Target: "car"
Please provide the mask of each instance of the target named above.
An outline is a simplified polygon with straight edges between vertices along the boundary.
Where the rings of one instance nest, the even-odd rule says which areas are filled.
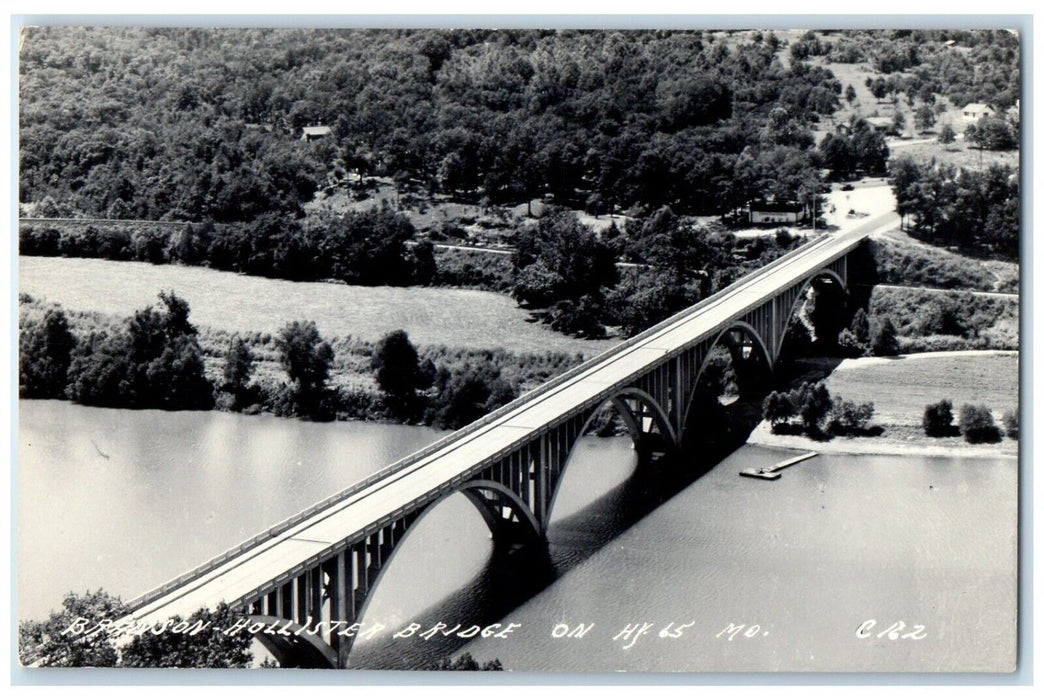
[[[847,183],[840,187],[841,191],[852,191],[854,188],[852,184],[848,183]]]

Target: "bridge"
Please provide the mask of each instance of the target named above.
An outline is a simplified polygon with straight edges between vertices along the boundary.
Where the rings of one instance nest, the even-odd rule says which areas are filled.
[[[788,325],[808,297],[826,293],[846,294],[849,254],[872,232],[898,224],[895,213],[873,218],[846,233],[828,234],[785,255],[708,298],[530,392],[481,419],[390,466],[128,604],[130,622],[158,622],[226,602],[255,622],[255,635],[282,665],[347,668],[351,646],[375,589],[411,528],[444,499],[460,492],[472,502],[489,526],[496,548],[544,542],[556,495],[572,448],[606,404],[614,406],[639,450],[663,453],[684,444],[696,391],[715,346],[727,347],[735,364],[772,370],[779,357]],[[278,630],[302,630],[303,634],[281,635]]]

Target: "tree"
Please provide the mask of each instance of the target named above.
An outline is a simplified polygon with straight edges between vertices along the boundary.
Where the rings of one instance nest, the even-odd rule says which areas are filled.
[[[808,385],[802,393],[799,411],[807,433],[811,435],[817,435],[820,431],[820,424],[831,408],[833,404],[829,391],[821,381],[812,385]]]
[[[1001,432],[994,422],[991,412],[988,407],[981,405],[963,404],[960,410],[959,427],[967,442],[972,443],[981,443],[986,442],[993,443],[1001,441]]]
[[[494,659],[481,664],[472,657],[470,653],[466,652],[456,659],[443,658],[429,665],[429,670],[468,671],[503,671],[503,666],[499,659]]]
[[[479,367],[466,367],[453,371],[440,367],[436,384],[438,391],[432,424],[436,427],[447,429],[456,429],[475,421],[491,411],[513,400],[517,394],[516,389],[502,377],[498,368],[488,365]]]
[[[72,353],[76,341],[70,330],[65,312],[59,307],[47,309],[41,320],[25,322],[19,338],[19,395],[23,398],[61,398],[65,390],[68,372],[72,359]]]
[[[870,328],[869,319],[865,309],[859,307],[854,314],[849,327],[854,336],[856,342],[865,347],[870,344]]]
[[[846,101],[853,104],[857,97],[857,94],[853,86],[850,83],[846,88],[844,93]]]
[[[224,383],[223,390],[233,394],[236,409],[244,406],[249,394],[249,385],[254,365],[254,357],[249,347],[243,338],[237,335],[229,344],[223,374]]]
[[[956,139],[956,134],[951,125],[949,124],[944,124],[940,129],[938,135],[938,141],[945,145],[953,144]]]
[[[303,416],[318,417],[322,401],[326,393],[326,384],[334,355],[332,347],[321,337],[315,323],[311,321],[294,321],[283,327],[276,339],[276,344],[280,354],[281,365],[288,375],[291,383],[291,397],[294,403],[295,412]]]
[[[67,594],[59,611],[52,612],[46,622],[26,621],[19,623],[19,660],[24,665],[36,664],[42,666],[71,667],[112,667],[117,665],[118,657],[116,648],[109,636],[103,633],[90,635],[75,633],[77,621],[87,621],[89,625],[104,620],[117,620],[126,614],[126,609],[118,597],[114,597],[99,589],[93,593],[89,591],[82,595],[71,593]]]
[[[429,269],[428,261],[423,260],[424,249],[416,259],[406,245],[415,236],[415,228],[408,217],[392,210],[387,204],[362,211],[352,211],[342,216],[332,215],[317,217],[312,225],[316,229],[314,234],[321,239],[320,252],[332,277],[351,284],[374,285],[406,285],[414,281],[414,274],[419,271],[426,275]]]
[[[763,418],[770,421],[774,433],[779,427],[795,415],[796,409],[788,393],[776,391],[773,391],[766,396],[762,404]]]
[[[992,150],[1010,150],[1017,147],[1017,135],[1008,122],[1000,117],[984,114],[976,124],[967,126],[964,137],[981,149]]]
[[[892,132],[896,134],[901,134],[905,128],[906,124],[906,120],[904,114],[897,108],[894,114],[892,125]]]
[[[924,104],[916,110],[914,119],[917,126],[922,132],[927,131],[935,124],[936,119],[934,111],[929,105]]]
[[[899,354],[898,332],[893,322],[890,317],[886,316],[876,322],[872,327],[871,349],[874,355],[881,356],[894,356]]]
[[[947,398],[937,403],[926,406],[923,415],[922,424],[925,434],[930,437],[948,437],[956,434],[956,428],[953,423],[952,403]]]
[[[248,668],[254,658],[250,650],[253,639],[249,634],[227,634],[223,631],[232,627],[241,615],[225,603],[220,603],[215,610],[201,609],[189,616],[186,621],[189,630],[184,633],[167,632],[160,634],[145,633],[136,636],[120,649],[121,666],[143,668],[167,667],[188,668]],[[174,616],[170,621],[172,627],[182,622],[181,616]]]
[[[173,292],[161,292],[159,296],[162,304],[158,309],[151,306],[138,310],[117,331],[92,333],[78,346],[69,367],[69,397],[86,405],[174,410],[209,409],[213,404],[213,388],[205,373],[205,368],[196,328],[188,320],[190,311],[188,303]]]
[[[513,294],[519,301],[542,308],[564,301],[572,302],[553,314],[561,331],[588,334],[597,330],[597,322],[592,325],[590,312],[600,308],[605,289],[613,287],[617,278],[614,256],[609,247],[597,238],[591,229],[580,223],[574,212],[556,209],[544,214],[535,228],[526,229],[519,235],[513,260],[515,275]]]
[[[425,378],[420,371],[418,353],[404,330],[396,330],[385,335],[378,343],[372,356],[371,367],[376,373],[377,384],[388,400],[390,406],[399,416],[405,416],[415,402],[417,390],[425,386]]]

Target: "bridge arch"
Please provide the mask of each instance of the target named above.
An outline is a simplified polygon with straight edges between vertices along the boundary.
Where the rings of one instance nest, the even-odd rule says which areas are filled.
[[[663,407],[648,393],[636,387],[628,386],[615,393],[592,411],[581,427],[576,438],[567,448],[561,469],[551,488],[551,493],[544,516],[544,531],[547,529],[569,465],[579,439],[587,434],[603,406],[612,405],[620,416],[636,449],[641,450],[647,447],[655,449],[655,447],[672,448],[678,445],[677,433]],[[643,424],[643,417],[634,410],[627,400],[638,403],[649,411],[650,429],[654,427],[660,432],[651,434]]]
[[[722,330],[708,347],[688,393],[684,407],[683,416],[679,429],[679,440],[683,442],[686,437],[690,417],[700,385],[701,380],[713,358],[713,349],[724,345],[729,351],[733,358],[734,368],[737,363],[737,352],[743,352],[737,349],[732,341],[736,332],[740,331],[750,340],[753,353],[759,359],[765,371],[770,374],[774,368],[776,355],[771,354],[768,346],[757,330],[749,323],[739,320],[734,322]]]
[[[294,621],[269,615],[251,614],[247,618],[251,624],[265,624],[272,632],[261,631],[253,635],[274,658],[280,667],[313,668],[338,668],[338,653],[320,636],[312,633],[307,629],[302,630],[302,625]],[[283,629],[293,631],[291,635],[282,635],[277,632]]]
[[[846,283],[839,274],[829,268],[823,268],[812,274],[803,282],[793,303],[783,316],[777,343],[773,351],[772,357],[778,359],[782,350],[783,346],[787,339],[787,331],[791,321],[807,301],[807,296],[810,289],[815,289],[814,284],[826,280],[831,285],[837,284],[837,288],[843,299],[847,297],[848,292]]]
[[[394,547],[383,561],[373,581],[369,586],[355,616],[355,621],[360,623],[364,621],[374,595],[397,556],[402,550],[402,545],[417,528],[419,524],[447,499],[458,494],[464,495],[480,514],[494,539],[494,547],[540,541],[543,536],[538,520],[522,499],[509,488],[495,481],[477,479],[466,482],[429,503],[395,543]],[[350,645],[344,657],[349,656],[351,649]],[[349,644],[355,638],[348,638]]]

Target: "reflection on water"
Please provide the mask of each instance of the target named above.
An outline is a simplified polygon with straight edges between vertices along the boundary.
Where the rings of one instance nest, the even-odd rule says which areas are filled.
[[[769,465],[793,453],[745,446],[705,474],[691,461],[638,466],[629,439],[587,439],[568,466],[553,512],[547,551],[519,551],[496,557],[483,521],[466,497],[450,497],[422,520],[396,553],[370,603],[364,622],[386,624],[389,633],[354,647],[351,663],[357,667],[422,667],[435,658],[468,650],[479,661],[499,658],[507,668],[539,670],[1000,670],[1014,659],[1017,464],[1011,460],[820,456],[787,470],[778,482],[739,478],[740,468]],[[20,435],[18,572],[20,617],[42,617],[67,591],[103,587],[127,599],[434,439],[436,431],[388,425],[324,424],[222,414],[109,411],[53,402],[22,401]],[[520,625],[507,639],[390,639],[391,632],[414,622],[429,627],[441,621],[451,626],[495,623]],[[856,638],[856,628],[866,620],[925,625],[925,639]],[[594,625],[582,638],[554,637],[558,625]],[[637,640],[615,639],[627,626],[650,630]]]

